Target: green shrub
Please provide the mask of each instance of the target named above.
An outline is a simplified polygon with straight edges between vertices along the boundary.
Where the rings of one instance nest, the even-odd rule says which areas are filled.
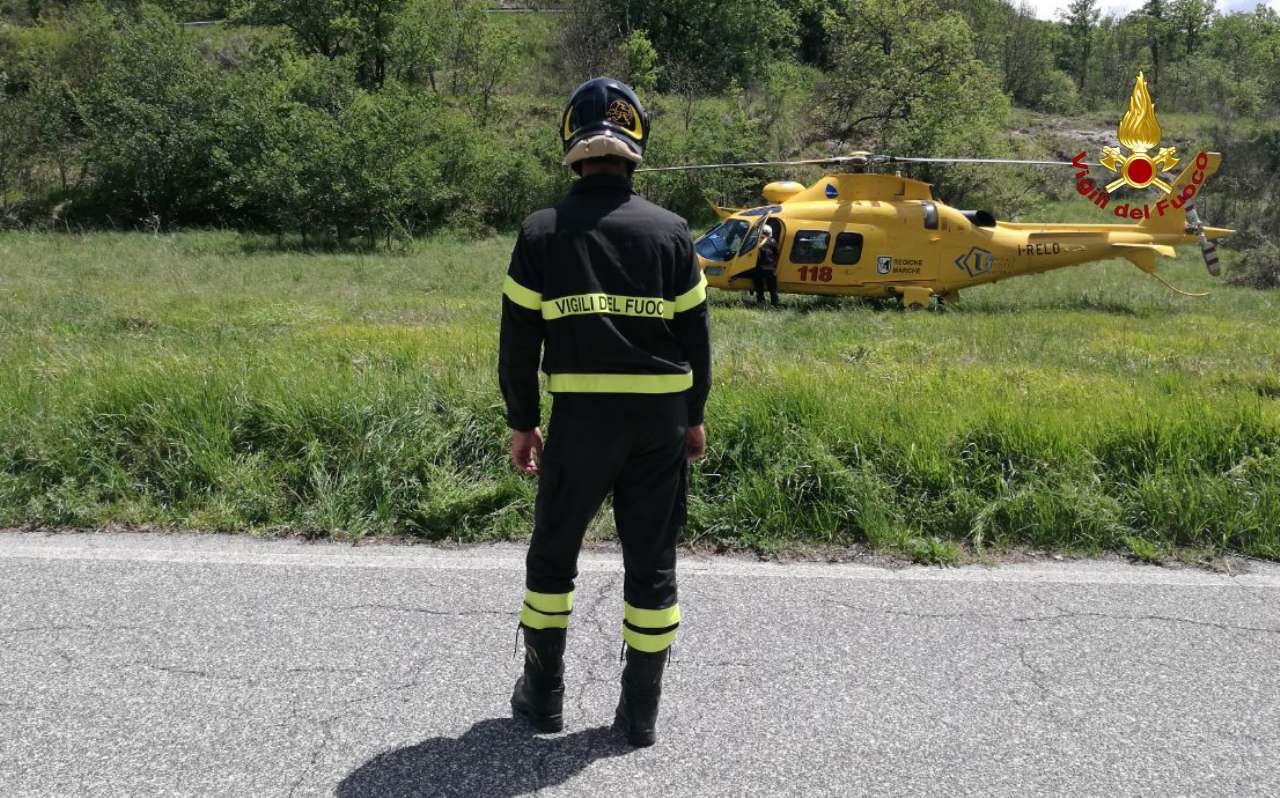
[[[101,58],[93,76],[84,87],[80,105],[86,130],[85,159],[92,164],[93,181],[85,185],[76,200],[77,215],[86,214],[128,226],[153,226],[206,221],[226,204],[217,189],[220,176],[210,155],[218,143],[217,112],[226,102],[226,87],[214,66],[202,60],[173,19],[154,6],[143,5],[137,17],[97,15],[86,18],[77,45]]]
[[[1273,289],[1280,288],[1280,244],[1268,241],[1254,248],[1243,251],[1233,258],[1226,278],[1231,284],[1260,289]]]
[[[658,54],[643,30],[633,30],[629,36],[620,43],[620,60],[624,70],[623,77],[632,88],[638,92],[647,92],[656,90],[661,73]]]
[[[1054,113],[1069,113],[1077,109],[1079,99],[1075,82],[1067,73],[1054,69],[1043,72],[1035,88],[1035,98],[1030,104],[1033,109]]]

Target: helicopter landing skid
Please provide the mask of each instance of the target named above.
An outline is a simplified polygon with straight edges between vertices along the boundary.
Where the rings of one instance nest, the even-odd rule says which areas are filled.
[[[930,306],[934,294],[928,287],[914,286],[905,286],[899,289],[903,308],[909,311],[921,310]]]

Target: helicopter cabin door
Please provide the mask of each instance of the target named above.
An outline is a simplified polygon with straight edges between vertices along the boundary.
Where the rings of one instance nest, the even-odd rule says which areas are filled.
[[[779,285],[788,293],[831,295],[884,295],[894,284],[915,284],[930,276],[936,256],[929,244],[917,245],[899,235],[891,240],[888,229],[882,224],[856,224],[844,222],[792,222],[792,229],[784,240],[779,268]]]
[[[793,222],[793,226],[783,243],[778,275],[779,283],[789,293],[814,294],[845,294],[853,287],[876,281],[875,253],[884,249],[884,233],[880,227],[865,225]]]
[[[761,229],[764,223],[764,218],[748,224],[747,220],[733,219],[729,223],[735,223],[732,230],[726,236],[728,243],[736,246],[729,250],[732,254],[725,266],[725,274],[733,288],[751,285],[757,262]]]

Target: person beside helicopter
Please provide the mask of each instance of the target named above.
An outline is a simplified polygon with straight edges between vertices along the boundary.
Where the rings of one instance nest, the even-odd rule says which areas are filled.
[[[576,88],[559,122],[565,161],[580,176],[563,200],[524,219],[504,285],[498,371],[511,437],[511,461],[518,471],[539,476],[519,627],[525,642],[525,662],[511,698],[512,711],[545,733],[563,729],[564,654],[577,574],[576,562],[586,528],[610,492],[625,568],[622,634],[626,659],[615,721],[633,746],[653,745],[664,667],[681,619],[676,590],[676,539],[685,520],[688,462],[705,453],[704,408],[710,388],[710,351],[706,285],[685,220],[641,198],[632,188],[631,176],[644,155],[651,124],[633,90],[618,81],[599,77]],[[539,357],[554,402],[545,450],[539,430]]]
[[[766,223],[761,226],[761,243],[757,258],[756,267],[752,274],[757,304],[763,304],[765,289],[769,291],[772,306],[779,307],[777,272],[779,256],[779,247],[770,225]]]

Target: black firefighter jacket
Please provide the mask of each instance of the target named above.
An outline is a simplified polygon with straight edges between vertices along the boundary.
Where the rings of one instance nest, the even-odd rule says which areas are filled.
[[[539,424],[538,359],[545,340],[542,363],[550,393],[651,394],[687,393],[690,425],[701,424],[710,384],[710,351],[706,287],[685,221],[638,196],[624,177],[594,175],[578,180],[560,203],[531,214],[522,225],[504,285],[498,374],[511,429],[526,431]]]

